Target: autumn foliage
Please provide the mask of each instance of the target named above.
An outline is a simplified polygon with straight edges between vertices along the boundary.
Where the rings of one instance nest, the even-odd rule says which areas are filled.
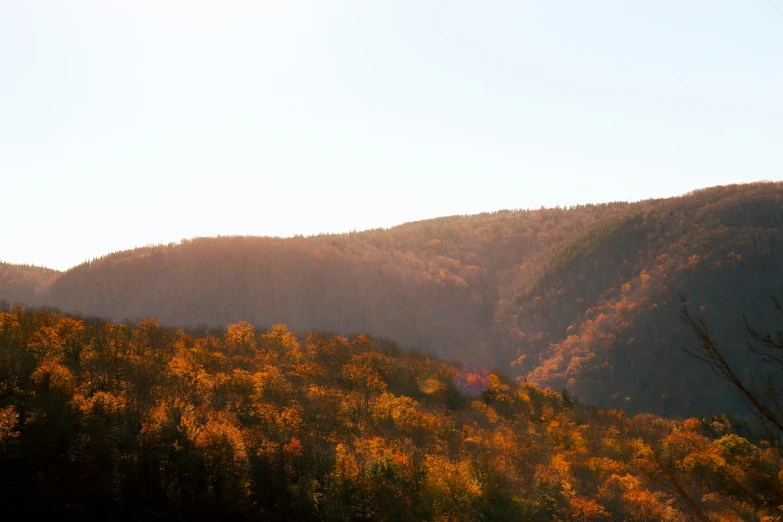
[[[775,311],[763,308],[770,295],[783,295],[783,276],[775,260],[783,256],[783,184],[759,183],[712,188],[669,199],[446,217],[356,233],[286,238],[234,237],[200,238],[110,254],[62,272],[0,263],[0,299],[131,321],[152,315],[169,327],[222,328],[242,320],[261,325],[286,324],[294,331],[326,331],[348,336],[363,332],[448,359],[477,363],[558,391],[565,387],[585,401],[606,408],[680,416],[726,413],[746,417],[745,406],[730,387],[685,354],[693,336],[679,320],[679,292],[683,292],[729,348],[727,356],[747,372],[758,371],[758,359],[745,354],[743,313],[761,330],[770,329]]]
[[[783,185],[777,182],[711,188],[668,199],[445,217],[363,232],[286,238],[236,237],[200,238],[110,254],[62,272],[0,263],[0,299],[107,317],[119,322],[153,316],[169,327],[221,328],[244,320],[257,325],[287,324],[294,332],[323,331],[350,337],[362,332],[451,360],[476,363],[557,391],[565,388],[585,401],[605,408],[673,416],[727,413],[743,418],[747,412],[741,398],[706,368],[683,353],[693,342],[692,333],[679,320],[679,292],[683,292],[727,347],[727,357],[747,374],[758,370],[759,361],[746,353],[743,313],[762,331],[772,328],[776,318],[767,295],[783,295],[783,274],[776,260],[783,256]]]
[[[312,332],[298,337],[281,324],[266,330],[238,322],[225,329],[200,332],[166,329],[153,319],[127,324],[65,315],[54,310],[16,306],[0,311],[0,515],[1,519],[198,520],[618,520],[641,521],[680,520],[778,520],[783,514],[783,452],[776,441],[752,443],[736,433],[727,418],[669,420],[645,413],[631,417],[618,410],[603,410],[582,406],[569,395],[547,391],[475,365],[454,365],[400,349],[393,343],[361,335],[349,338]]]

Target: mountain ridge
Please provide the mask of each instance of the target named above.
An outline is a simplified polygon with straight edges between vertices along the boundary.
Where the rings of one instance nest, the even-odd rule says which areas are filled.
[[[262,327],[283,322],[296,331],[365,332],[455,360],[472,361],[557,390],[567,386],[585,400],[603,406],[676,415],[695,414],[718,398],[734,413],[742,409],[729,390],[687,358],[682,349],[694,341],[678,320],[678,294],[681,290],[719,326],[736,359],[742,359],[741,315],[747,312],[760,328],[771,327],[774,319],[763,310],[768,294],[783,294],[783,280],[773,260],[782,253],[783,184],[774,182],[712,187],[673,198],[579,206],[566,209],[510,210],[467,216],[447,216],[361,232],[287,238],[243,236],[201,238],[113,253],[42,280],[29,299],[16,299],[119,320],[155,317],[170,326],[224,325],[244,319]],[[677,387],[666,372],[689,376]],[[12,293],[0,281],[0,299]]]

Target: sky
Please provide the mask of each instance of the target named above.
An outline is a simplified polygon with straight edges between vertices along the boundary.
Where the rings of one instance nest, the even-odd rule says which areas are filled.
[[[378,228],[436,216],[672,196],[708,186],[783,178],[783,1],[508,1],[414,0],[220,1],[0,0],[0,260],[65,269],[110,252],[193,237],[238,234],[285,236]]]

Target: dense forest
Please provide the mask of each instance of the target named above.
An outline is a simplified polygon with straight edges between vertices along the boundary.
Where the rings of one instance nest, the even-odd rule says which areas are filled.
[[[724,413],[746,416],[745,406],[732,389],[684,352],[696,339],[679,318],[679,293],[683,291],[695,312],[709,323],[747,379],[762,362],[746,349],[743,316],[759,331],[772,330],[776,316],[769,295],[783,296],[783,278],[777,261],[783,253],[783,183],[758,183],[710,188],[669,199],[446,217],[364,232],[288,238],[232,237],[202,238],[110,254],[61,273],[33,267],[0,266],[0,298],[131,322],[153,316],[169,327],[222,327],[243,320],[262,328],[281,323],[300,335],[314,329],[347,336],[362,332],[450,360],[470,362],[501,370],[515,379],[558,391],[566,388],[581,400],[602,407],[680,417]]]
[[[298,337],[280,323],[261,330],[244,321],[217,328],[170,329],[150,319],[128,325],[64,314],[54,309],[0,305],[0,520],[365,520],[774,521],[783,517],[783,454],[779,443],[748,439],[728,417],[673,419],[586,406],[566,392],[547,391],[473,364],[452,364],[400,348],[391,341],[360,335],[349,337],[313,332]]]

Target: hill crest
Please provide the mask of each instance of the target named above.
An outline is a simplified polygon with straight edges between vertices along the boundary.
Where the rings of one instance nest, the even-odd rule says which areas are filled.
[[[694,340],[678,321],[678,292],[684,290],[710,321],[720,324],[729,343],[742,344],[741,314],[748,313],[762,329],[773,319],[764,309],[768,294],[783,295],[783,280],[773,260],[782,253],[783,183],[759,183],[706,188],[675,198],[578,206],[565,209],[520,210],[436,218],[361,232],[286,238],[239,236],[200,238],[112,253],[61,273],[21,271],[34,283],[13,286],[0,279],[0,297],[121,320],[154,317],[171,326],[228,324],[243,320],[262,326],[285,322],[295,331],[366,332],[451,359],[473,361],[558,390],[568,386],[585,400],[608,407],[672,414],[693,414],[710,405],[721,384],[699,370],[681,351]],[[733,411],[739,409],[725,390],[716,394]],[[680,375],[680,386],[672,386],[673,375]]]

